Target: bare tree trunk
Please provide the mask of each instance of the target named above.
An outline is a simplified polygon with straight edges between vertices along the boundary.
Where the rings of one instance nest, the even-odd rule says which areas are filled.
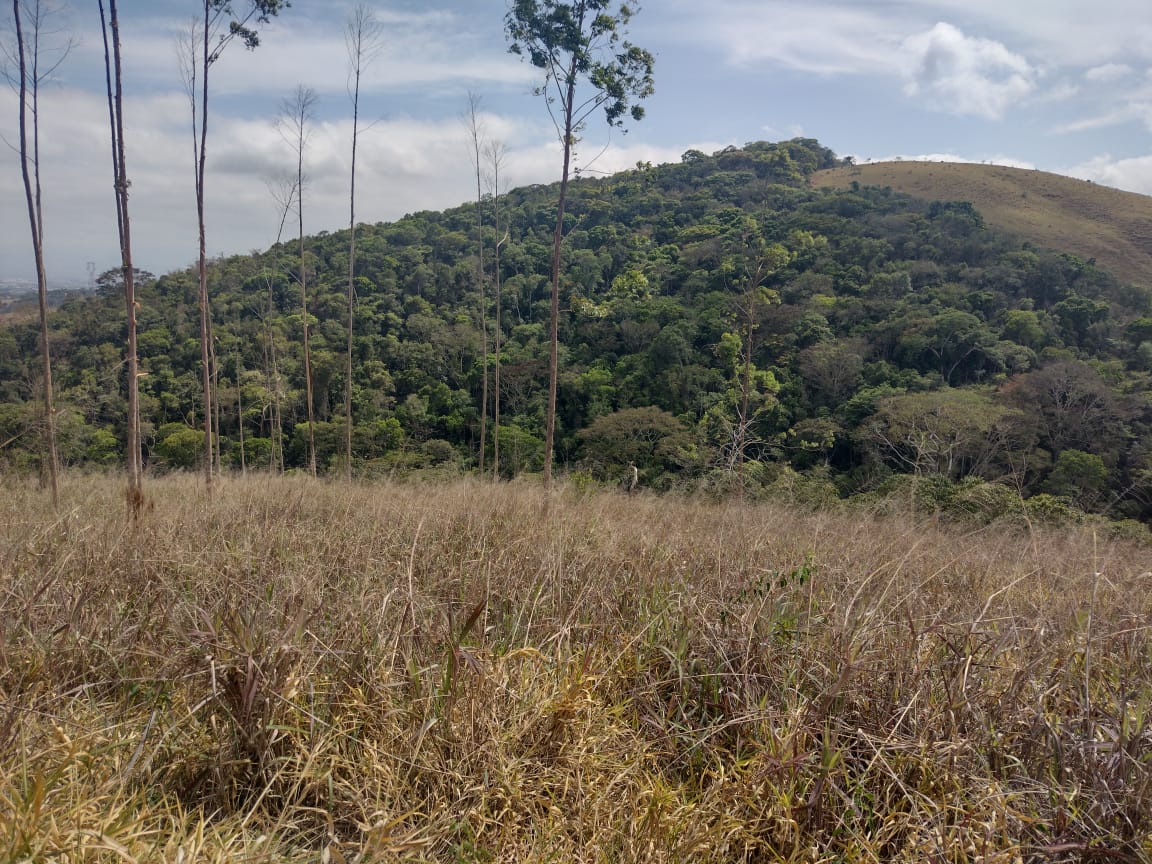
[[[747,432],[749,425],[748,417],[750,396],[753,325],[751,308],[749,308],[744,345],[744,362],[741,386],[741,407],[739,417],[737,454],[738,466],[739,498],[743,500],[746,493],[746,484],[745,467],[747,443]]]
[[[317,473],[317,458],[315,444],[313,389],[311,364],[310,335],[307,301],[307,267],[303,216],[304,156],[308,139],[308,125],[316,99],[314,92],[300,84],[293,98],[282,104],[283,124],[282,133],[294,149],[297,159],[296,186],[298,225],[299,275],[303,329],[303,344],[306,392],[306,411],[309,434],[309,472],[314,478]]]
[[[478,115],[480,100],[476,94],[470,92],[468,96],[469,102],[467,121],[469,134],[471,139],[477,191],[476,206],[477,248],[477,282],[481,331],[482,365],[481,423],[480,430],[478,472],[480,476],[484,476],[487,438],[488,400],[488,345],[487,322],[487,299],[485,287],[482,199],[482,175],[481,156],[483,132]]]
[[[118,18],[116,0],[109,0],[110,25],[112,34],[112,61],[109,62],[107,28],[104,24],[103,0],[99,0],[104,39],[117,210],[117,219],[120,242],[128,329],[127,347],[128,409],[127,437],[129,484],[127,499],[131,518],[137,518],[143,505],[138,387],[139,377],[137,350],[136,308],[128,200],[129,182],[127,178],[123,126],[122,70]]]
[[[355,205],[360,81],[364,67],[382,50],[380,26],[367,6],[362,4],[354,10],[346,29],[346,41],[354,82],[352,97],[353,117],[349,206],[350,216],[350,231],[347,299],[348,305],[348,324],[345,391],[345,481],[350,484],[352,479],[353,433],[352,400],[353,374],[353,346],[355,287],[356,236]]]
[[[209,68],[233,39],[239,38],[252,50],[259,44],[256,32],[246,25],[254,18],[262,24],[280,12],[280,2],[252,2],[240,20],[231,20],[226,28],[214,29],[222,17],[232,15],[232,4],[218,0],[203,0],[203,30],[198,40],[193,32],[190,71],[187,81],[192,110],[198,228],[199,232],[198,285],[205,440],[205,474],[206,488],[211,494],[213,479],[213,464],[218,448],[213,445],[213,431],[218,428],[218,419],[214,424],[212,387],[213,379],[210,310],[206,266],[205,187]],[[195,56],[198,49],[200,54],[199,82],[201,107],[197,142],[196,96],[197,74]]]
[[[501,352],[502,330],[500,250],[508,235],[500,235],[500,171],[505,150],[501,144],[494,142],[489,146],[489,152],[492,159],[493,179],[493,219],[497,240],[494,251],[494,286],[495,296],[493,410],[493,481],[499,480],[500,442],[501,370]]]
[[[266,318],[267,341],[271,370],[270,382],[273,396],[272,435],[273,442],[270,467],[278,467],[280,474],[285,471],[283,437],[282,410],[282,383],[278,368],[275,339],[275,331],[272,324],[272,319],[275,307],[274,298],[274,278],[269,274],[266,278],[268,290],[268,310]],[[295,181],[287,180],[270,186],[274,198],[280,206],[280,221],[275,244],[280,245],[288,214],[291,209],[295,192]]]
[[[569,181],[572,151],[574,143],[574,102],[577,71],[575,58],[567,78],[564,102],[563,153],[562,173],[557,208],[557,219],[553,239],[551,269],[550,348],[549,363],[549,393],[546,423],[546,433],[543,477],[545,488],[551,489],[558,379],[558,330],[561,251],[563,239],[563,226]]]
[[[353,101],[353,124],[349,206],[350,210],[350,233],[347,301],[347,341],[345,383],[345,482],[351,484],[352,476],[353,438],[352,396],[353,380],[353,346],[354,326],[356,239],[355,204],[356,161],[358,137],[358,110],[359,88],[361,71],[358,62],[355,69],[355,79]]]
[[[212,375],[213,413],[213,439],[214,443],[213,456],[214,463],[213,468],[216,475],[220,475],[222,466],[221,451],[221,436],[220,432],[221,406],[219,390],[219,366],[217,360],[216,341],[209,328],[209,338],[210,358]]]
[[[20,0],[13,0],[13,9],[19,69],[19,152],[37,276],[44,403],[43,458],[47,472],[53,509],[58,508],[58,463],[56,443],[52,372],[47,314],[47,282],[43,251],[44,234],[39,163],[39,117],[38,110],[41,9],[37,1],[33,12],[32,49],[32,72],[27,74],[26,47],[21,18]],[[32,115],[32,154],[30,159],[28,149],[27,122],[29,81],[31,85]],[[30,160],[34,170],[34,179],[29,172]]]
[[[213,441],[214,424],[213,419],[212,372],[210,353],[211,327],[206,265],[205,182],[208,109],[208,85],[210,61],[210,33],[211,27],[210,0],[204,0],[200,88],[201,110],[199,125],[199,140],[195,166],[196,172],[195,188],[198,226],[198,302],[199,306],[203,403],[205,439],[204,466],[206,489],[211,494],[213,483],[214,446]],[[193,108],[193,134],[196,134],[196,116]]]
[[[243,387],[241,358],[238,352],[235,356],[235,373],[237,392],[237,412],[239,436],[241,471],[242,476],[246,476],[247,471],[246,464],[244,429],[244,417],[242,387]]]

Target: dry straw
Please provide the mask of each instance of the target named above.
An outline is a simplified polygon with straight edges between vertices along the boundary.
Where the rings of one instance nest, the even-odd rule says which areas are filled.
[[[379,861],[492,862],[1143,861],[1152,856],[1150,589],[1147,550],[1073,530],[1031,537],[985,529],[976,533],[840,514],[802,514],[768,504],[730,506],[639,496],[561,492],[546,510],[537,488],[512,484],[336,486],[300,478],[225,480],[210,501],[189,477],[152,483],[155,506],[135,528],[124,523],[119,481],[70,477],[58,516],[34,490],[15,487],[0,516],[0,861]]]

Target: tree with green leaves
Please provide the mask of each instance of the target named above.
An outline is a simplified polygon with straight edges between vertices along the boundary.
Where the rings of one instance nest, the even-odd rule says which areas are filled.
[[[562,168],[551,259],[550,374],[543,473],[545,485],[550,487],[553,461],[558,373],[558,334],[561,246],[573,151],[579,134],[588,118],[602,107],[609,127],[622,128],[627,117],[639,122],[645,111],[638,102],[654,92],[653,77],[653,54],[624,39],[627,26],[638,6],[612,0],[515,0],[504,19],[510,52],[528,59],[545,77],[536,92],[544,97],[562,148]]]
[[[190,63],[185,69],[185,81],[192,109],[192,129],[195,165],[195,189],[199,236],[199,254],[198,259],[200,330],[205,447],[204,471],[207,488],[212,489],[214,450],[213,438],[212,353],[211,321],[207,282],[207,254],[205,216],[205,180],[209,93],[209,71],[230,44],[238,40],[252,51],[260,44],[258,32],[253,25],[267,23],[283,9],[292,5],[286,0],[251,0],[238,4],[230,0],[202,0],[203,17],[192,34],[197,50],[190,53]]]

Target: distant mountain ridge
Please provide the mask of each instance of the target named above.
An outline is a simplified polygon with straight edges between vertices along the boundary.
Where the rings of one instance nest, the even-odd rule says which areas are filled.
[[[812,178],[813,187],[849,189],[853,185],[886,187],[920,199],[970,201],[991,225],[1052,249],[1066,250],[1086,259],[1095,259],[1099,265],[1122,280],[1152,288],[1152,197],[1042,171],[983,164],[898,161],[839,167],[818,172]]]

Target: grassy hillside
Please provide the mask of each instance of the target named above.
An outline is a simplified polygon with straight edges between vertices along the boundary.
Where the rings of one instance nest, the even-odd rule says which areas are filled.
[[[532,862],[1139,861],[1152,854],[1152,708],[1148,677],[1152,599],[1146,551],[1079,531],[951,533],[930,523],[639,496],[559,494],[547,509],[532,485],[342,485],[288,478],[225,481],[212,502],[190,477],[152,483],[153,507],[136,530],[125,530],[118,479],[70,476],[57,517],[34,488],[13,486],[0,506],[0,861]]]
[[[1123,280],[1152,288],[1152,198],[1046,172],[988,165],[901,161],[841,167],[819,172],[813,178],[814,186],[847,189],[855,182],[863,186],[888,186],[901,193],[928,200],[971,201],[991,225],[1026,238],[1039,245],[1071,252],[1085,259],[1091,259]]]

